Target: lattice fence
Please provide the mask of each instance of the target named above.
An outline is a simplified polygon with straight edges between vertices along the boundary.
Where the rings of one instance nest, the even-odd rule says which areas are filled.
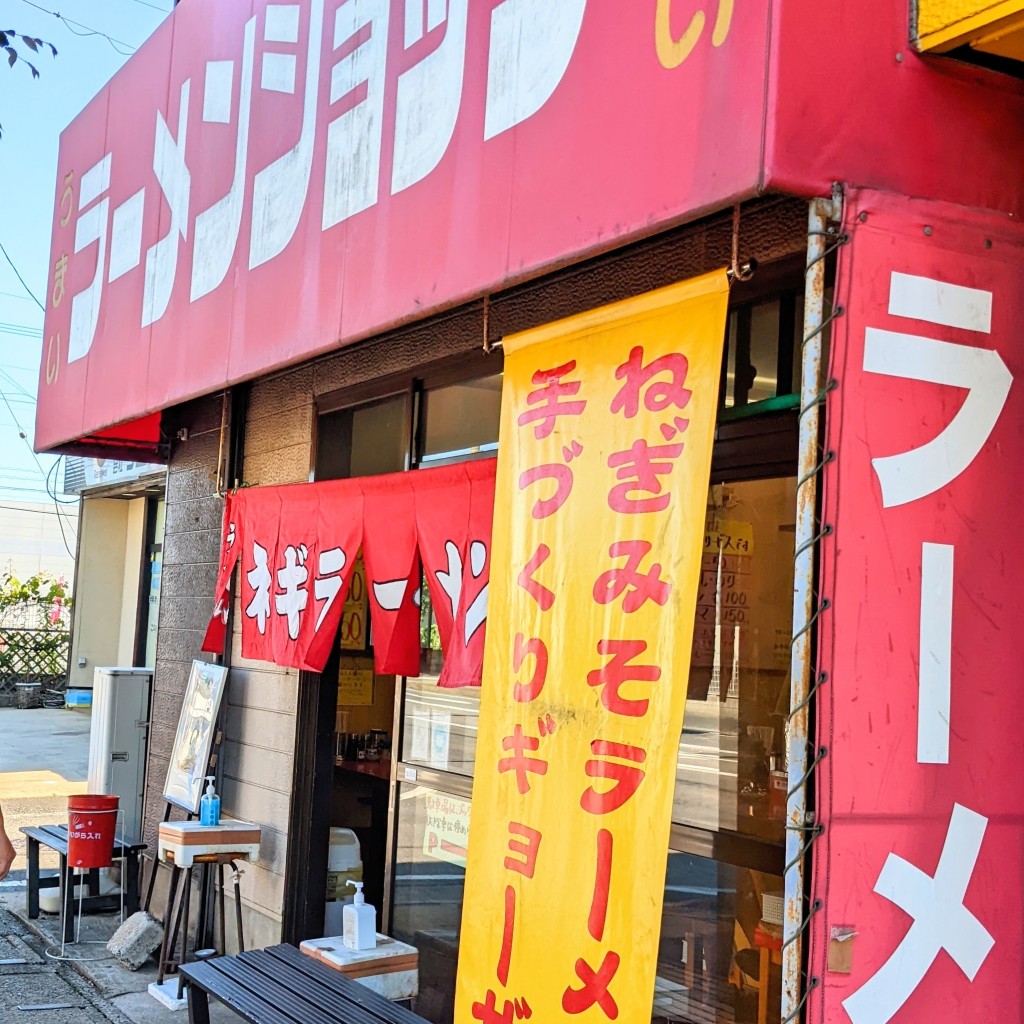
[[[30,700],[38,704],[46,690],[62,690],[66,687],[70,644],[70,611],[65,608],[55,610],[50,604],[27,603],[4,609],[0,617],[0,704],[5,705]]]

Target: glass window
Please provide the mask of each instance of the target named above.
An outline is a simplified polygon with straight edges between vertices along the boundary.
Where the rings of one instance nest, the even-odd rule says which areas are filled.
[[[480,702],[480,689],[476,687],[444,689],[438,687],[436,673],[407,679],[405,693],[402,761],[438,770],[472,777],[474,769]]]
[[[315,479],[322,480],[369,476],[401,471],[407,468],[407,458],[409,434],[408,412],[409,398],[403,394],[325,414],[319,417]]]
[[[424,393],[425,408],[421,464],[426,467],[447,462],[486,456],[496,451],[498,438],[502,374],[496,374],[429,390]]]
[[[410,763],[467,776],[473,775],[480,696],[478,688],[439,689],[436,682],[443,666],[443,651],[426,584],[421,585],[421,675],[407,680],[405,688],[402,759]],[[422,467],[427,467],[493,456],[497,447],[502,375],[496,374],[426,391],[424,397]]]
[[[737,867],[690,854],[669,851],[652,1014],[654,1024],[703,1021],[778,1024],[781,1014],[782,878],[751,869]]]
[[[741,407],[768,399],[799,392],[801,311],[798,297],[791,292],[775,298],[736,307],[730,311],[726,330],[725,376],[722,400],[725,408]]]
[[[789,710],[789,678],[796,478],[786,477],[712,486],[710,497],[684,724],[679,749],[673,820],[703,828],[732,830],[774,842],[784,841],[786,724]]]
[[[397,825],[394,864],[394,894],[392,902],[392,933],[395,938],[416,946],[419,952],[419,993],[413,1004],[413,1011],[435,1024],[449,1024],[453,1020],[455,985],[464,884],[466,849],[470,812],[470,801],[416,785],[398,784]]]
[[[159,618],[160,590],[162,578],[163,545],[165,532],[166,510],[165,500],[161,498],[156,501],[152,537],[148,549],[149,564],[148,577],[148,593],[141,613],[143,620],[142,626],[144,630],[144,665],[151,668],[155,666],[155,653]]]
[[[472,777],[474,769],[480,702],[480,689],[476,687],[441,688],[437,685],[443,662],[439,631],[433,615],[430,595],[426,582],[421,581],[421,674],[417,677],[407,679],[403,709],[403,741],[400,760],[438,770]]]

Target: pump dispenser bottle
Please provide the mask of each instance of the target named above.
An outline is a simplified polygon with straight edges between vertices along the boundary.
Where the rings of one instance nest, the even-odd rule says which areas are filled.
[[[363,882],[348,880],[347,884],[356,888],[353,904],[343,907],[343,943],[347,948],[359,950],[372,949],[376,947],[376,913],[374,908],[365,902],[363,891]]]
[[[216,794],[214,786],[214,776],[206,776],[208,783],[205,794],[202,798],[200,804],[200,824],[204,826],[214,826],[219,825],[220,817],[220,797]]]

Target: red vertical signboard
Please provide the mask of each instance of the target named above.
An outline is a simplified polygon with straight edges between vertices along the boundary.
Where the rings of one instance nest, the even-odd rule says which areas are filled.
[[[820,662],[826,675],[820,705],[818,815],[824,830],[816,846],[813,896],[822,903],[812,922],[811,973],[824,983],[811,993],[809,1020],[861,1024],[1019,1019],[1023,911],[1019,897],[1024,849],[1024,790],[1019,781],[1021,747],[1017,691],[1024,660],[1019,641],[1024,544],[1012,524],[1019,499],[1024,407],[1018,381],[1024,370],[1021,343],[1020,228],[963,208],[861,192],[848,200],[837,292],[845,308],[833,339],[827,446],[837,457],[827,470],[823,519],[835,528],[822,550],[822,595],[833,602],[822,620]]]

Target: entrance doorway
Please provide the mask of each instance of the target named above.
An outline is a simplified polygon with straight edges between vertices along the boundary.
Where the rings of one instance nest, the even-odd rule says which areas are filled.
[[[437,678],[443,662],[427,589],[421,588],[421,675],[413,679],[375,674],[368,602],[360,564],[356,567],[331,655],[322,674],[302,673],[297,717],[295,771],[287,866],[283,934],[287,942],[341,933],[341,909],[354,890],[346,882],[362,876],[366,901],[376,908],[378,930],[415,943],[395,911],[396,888],[404,909],[410,881],[395,863],[408,815],[399,820],[399,806],[413,789],[422,801],[440,800],[470,787],[478,692],[437,690]],[[501,381],[500,364],[493,355],[487,361],[463,358],[458,366],[427,368],[418,377],[380,381],[374,389],[351,389],[320,400],[313,465],[316,481],[408,471],[494,456],[497,445]],[[471,705],[468,713],[433,714],[437,693],[447,701]],[[430,934],[459,926],[434,915],[428,922]],[[461,883],[461,866],[440,859],[436,866]],[[398,763],[412,756],[425,767],[422,771]]]

